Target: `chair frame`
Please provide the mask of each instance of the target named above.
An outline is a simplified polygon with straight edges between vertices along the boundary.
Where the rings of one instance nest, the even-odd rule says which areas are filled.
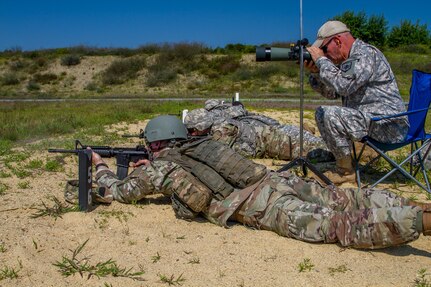
[[[355,166],[358,188],[361,188],[360,172],[377,160],[382,157],[392,166],[392,169],[382,177],[370,186],[372,188],[386,179],[395,172],[399,171],[404,177],[413,181],[420,187],[429,193],[431,193],[430,181],[427,174],[427,170],[424,165],[423,159],[426,159],[431,150],[431,134],[427,134],[424,129],[426,116],[430,107],[425,108],[416,109],[394,115],[381,117],[375,117],[371,119],[372,122],[404,116],[414,115],[421,112],[425,112],[423,124],[422,123],[419,127],[423,129],[423,134],[412,138],[405,142],[393,144],[387,144],[381,143],[367,136],[360,141],[364,144],[363,145],[358,155],[353,144],[353,158]],[[410,154],[402,161],[398,163],[387,155],[386,153],[406,146],[410,145]],[[359,161],[367,145],[379,154],[364,166],[365,167],[360,168]],[[424,178],[425,184],[422,183],[415,177],[420,169]],[[408,173],[403,166],[408,163],[410,163],[410,169]],[[413,162],[416,158],[418,162],[418,166],[414,167]],[[415,72],[426,73],[415,70],[413,72],[413,77]],[[431,83],[429,89],[431,90]],[[426,151],[422,154],[420,153]]]

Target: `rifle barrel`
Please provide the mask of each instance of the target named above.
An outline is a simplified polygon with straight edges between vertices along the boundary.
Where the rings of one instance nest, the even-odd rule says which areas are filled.
[[[93,151],[97,153],[102,157],[113,157],[117,155],[123,154],[133,156],[148,155],[148,151],[146,150],[138,150],[135,148],[109,148],[91,147]],[[83,149],[70,150],[66,149],[48,149],[48,152],[53,153],[69,153],[78,154],[79,152],[85,150]]]
[[[48,149],[48,152],[53,153],[72,153],[76,154],[80,151],[79,150],[75,150],[61,149],[60,149]]]

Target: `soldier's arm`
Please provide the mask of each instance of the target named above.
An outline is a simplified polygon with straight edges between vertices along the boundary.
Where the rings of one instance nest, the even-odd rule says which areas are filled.
[[[171,193],[169,182],[167,182],[167,175],[174,169],[179,167],[175,163],[162,161],[158,161],[156,162],[152,162],[147,165],[142,165],[137,168],[123,180],[119,180],[115,174],[110,169],[105,169],[97,170],[96,177],[97,184],[108,188],[112,194],[115,200],[125,203],[131,203],[140,200],[148,195],[162,193],[160,194],[170,195]]]
[[[211,132],[212,138],[213,140],[221,142],[229,146],[231,146],[235,141],[235,140],[238,136],[238,127],[232,124],[226,123],[228,122],[223,122],[223,123],[215,125],[211,128]]]
[[[320,94],[324,97],[330,99],[336,99],[340,97],[330,86],[324,84],[320,78],[319,74],[317,73],[311,73],[309,77],[309,83],[313,90],[314,90]]]
[[[320,80],[336,93],[342,96],[348,96],[354,93],[363,86],[368,83],[374,71],[375,64],[374,63],[374,58],[369,51],[351,57],[341,64],[340,67],[335,66],[327,57],[321,57],[316,63],[320,70],[319,74]]]

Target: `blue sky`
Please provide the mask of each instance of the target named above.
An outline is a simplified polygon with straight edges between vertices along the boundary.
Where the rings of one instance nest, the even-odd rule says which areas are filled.
[[[292,1],[270,0],[219,0],[215,1],[195,0],[124,0],[120,1],[106,0],[26,0],[0,0],[0,51],[18,47],[25,50],[66,47],[81,45],[96,47],[122,47],[135,48],[150,43],[158,43],[199,42],[211,47],[224,46],[229,43],[238,43],[254,45],[279,41],[294,41],[300,38],[299,0]],[[328,0],[320,1],[303,0],[303,34],[312,42],[320,25],[330,18],[346,11],[365,12],[367,16],[376,15],[384,15],[390,26],[399,25],[401,20],[419,21],[431,30],[431,0],[414,1],[386,0]]]

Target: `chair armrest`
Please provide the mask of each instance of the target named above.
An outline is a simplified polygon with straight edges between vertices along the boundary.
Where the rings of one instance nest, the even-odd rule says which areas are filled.
[[[426,111],[430,109],[431,109],[431,108],[422,108],[424,109],[413,110],[397,114],[387,116],[379,117],[375,117],[371,118],[371,121],[378,121],[386,119],[396,118],[399,117],[416,113]]]

